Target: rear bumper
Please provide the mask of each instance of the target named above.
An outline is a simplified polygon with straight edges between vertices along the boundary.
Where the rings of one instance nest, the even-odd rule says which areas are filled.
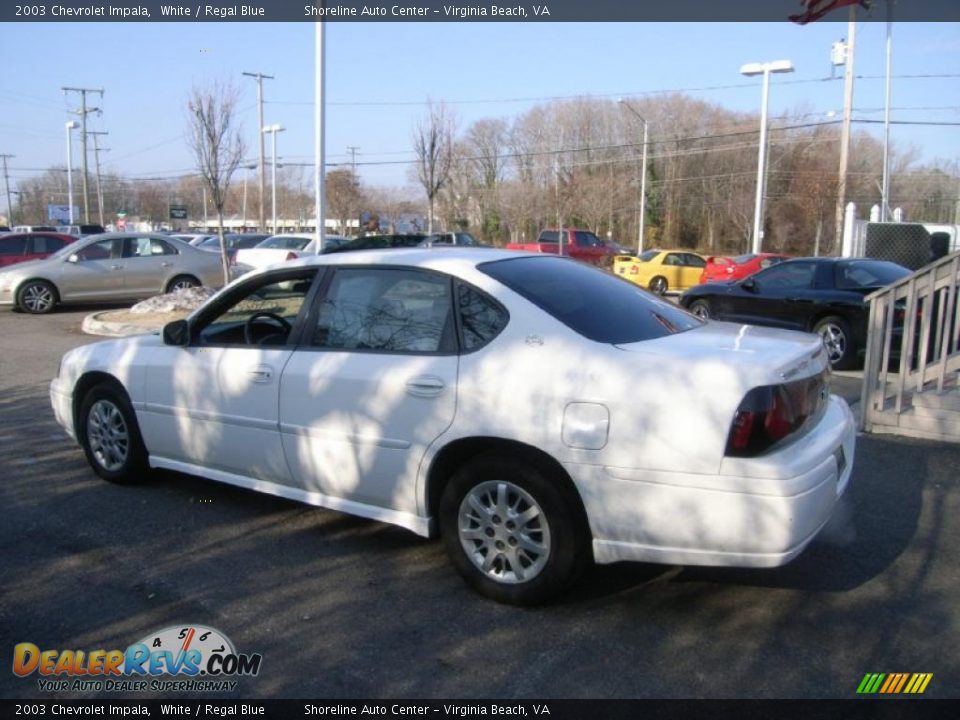
[[[726,458],[716,476],[579,465],[567,466],[582,496],[592,530],[594,559],[600,564],[626,560],[672,564],[747,567],[771,567],[785,564],[800,554],[829,520],[839,497],[845,492],[852,471],[855,447],[855,422],[845,401],[831,396],[827,411],[814,429],[784,449],[756,459]],[[845,467],[839,468],[841,447]]]

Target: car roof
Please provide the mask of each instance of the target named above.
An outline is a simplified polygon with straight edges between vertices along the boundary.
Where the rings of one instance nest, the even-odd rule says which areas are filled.
[[[484,262],[524,258],[552,258],[563,261],[576,262],[567,258],[557,258],[551,255],[501,249],[463,246],[442,249],[413,247],[409,248],[369,249],[348,252],[311,255],[284,263],[284,267],[322,265],[370,265],[420,267],[456,273],[465,269],[471,269]]]

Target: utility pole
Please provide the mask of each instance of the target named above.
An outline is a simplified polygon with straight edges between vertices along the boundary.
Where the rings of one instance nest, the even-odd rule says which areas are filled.
[[[87,115],[92,112],[99,112],[101,108],[87,108],[87,93],[97,92],[103,98],[103,88],[85,88],[61,87],[64,94],[68,92],[78,92],[81,96],[81,110],[72,112],[81,116],[82,165],[82,180],[84,211],[84,223],[90,223],[89,211],[88,178],[87,135]]]
[[[98,202],[98,214],[100,227],[104,227],[104,207],[101,181],[100,158],[99,153],[109,151],[107,148],[98,148],[97,136],[102,135],[107,135],[107,132],[92,132],[88,133],[93,136],[94,151],[95,157],[96,187]]]
[[[7,160],[16,156],[9,154],[0,154],[0,158],[2,158],[7,204],[8,216],[7,220],[11,228],[14,224],[13,215],[13,210],[11,202],[11,196],[9,184],[9,177],[8,173]]]
[[[274,77],[260,73],[242,72],[244,76],[255,78],[257,82],[258,114],[258,132],[259,158],[258,170],[259,176],[259,229],[262,233],[266,225],[264,197],[265,193],[265,180],[264,163],[265,149],[264,142],[263,79],[275,79]]]
[[[856,4],[849,7],[848,34],[846,48],[844,105],[840,152],[840,163],[838,183],[837,205],[835,211],[835,236],[834,247],[838,252],[842,247],[845,211],[847,175],[849,156],[850,131],[854,89],[854,72],[856,21]]]
[[[360,148],[357,146],[348,146],[347,150],[351,157],[350,164],[351,162],[351,179],[355,186],[359,184],[358,183],[356,173],[356,156],[357,152]]]

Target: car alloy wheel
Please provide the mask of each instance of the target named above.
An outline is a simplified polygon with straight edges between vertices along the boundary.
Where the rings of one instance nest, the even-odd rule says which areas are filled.
[[[853,363],[854,350],[851,344],[849,330],[844,320],[838,317],[828,317],[819,321],[814,328],[814,332],[820,335],[831,366],[838,369],[847,369]]]
[[[665,278],[661,277],[657,277],[650,281],[650,290],[654,293],[661,296],[666,294],[668,288],[668,284]]]
[[[531,580],[542,572],[549,558],[551,549],[551,535],[544,511],[533,497],[523,489],[507,481],[497,480],[481,483],[470,490],[461,502],[458,519],[459,538],[464,551],[477,568],[488,578],[499,583],[514,584]]]
[[[710,310],[709,303],[704,300],[698,300],[691,304],[689,309],[691,313],[702,320],[706,320],[710,319]]]
[[[29,283],[20,290],[19,303],[22,309],[30,313],[41,314],[49,312],[54,306],[56,302],[56,294],[53,288],[49,283],[37,281]]]
[[[529,458],[506,451],[477,456],[466,462],[450,477],[441,496],[438,511],[440,531],[446,551],[453,565],[469,585],[483,595],[499,602],[517,605],[535,605],[549,600],[565,589],[580,575],[589,555],[590,532],[579,498],[569,479]]]
[[[128,483],[140,480],[147,469],[147,456],[132,407],[123,389],[113,382],[103,382],[86,393],[78,413],[78,435],[88,461],[99,476],[111,482]]]
[[[199,283],[193,278],[184,276],[180,276],[173,279],[168,286],[168,293],[172,293],[200,286]]]
[[[128,457],[130,440],[127,426],[122,413],[117,406],[107,399],[100,399],[92,405],[87,421],[87,437],[93,455],[97,462],[106,470],[114,472],[122,468]]]

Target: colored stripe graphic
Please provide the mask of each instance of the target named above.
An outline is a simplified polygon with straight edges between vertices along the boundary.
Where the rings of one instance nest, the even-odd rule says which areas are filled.
[[[933,673],[866,673],[856,690],[857,694],[923,694],[932,679]]]

